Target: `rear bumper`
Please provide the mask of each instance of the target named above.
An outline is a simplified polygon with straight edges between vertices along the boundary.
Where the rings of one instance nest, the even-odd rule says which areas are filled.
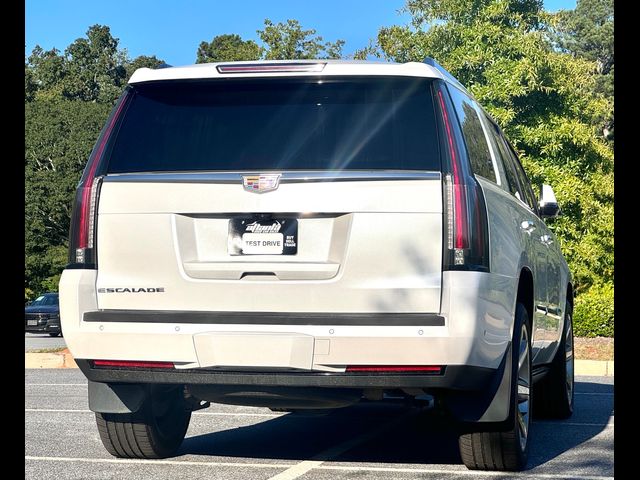
[[[156,379],[171,374],[162,382],[186,383],[178,375],[193,376],[192,382],[203,383],[252,384],[257,377],[240,371],[279,372],[260,374],[274,386],[283,385],[352,386],[358,388],[428,386],[447,388],[458,383],[456,369],[469,367],[494,371],[499,367],[511,338],[511,320],[491,292],[508,290],[500,276],[475,272],[444,272],[443,307],[440,313],[384,312],[241,312],[142,310],[102,310],[98,307],[96,290],[97,272],[93,270],[67,270],[63,272],[60,284],[61,311],[65,341],[76,359],[86,359],[173,362],[177,372],[151,372]],[[424,379],[409,375],[364,378],[340,375],[348,365],[428,365],[447,367],[442,379],[426,375]],[[111,379],[103,377],[95,381],[136,381],[144,373],[116,371]],[[93,371],[92,375],[107,375]]]
[[[308,387],[364,389],[368,388],[385,389],[412,388],[457,390],[466,391],[479,391],[487,387],[500,370],[471,366],[445,366],[444,373],[437,375],[409,374],[370,374],[348,373],[306,372],[238,372],[207,369],[172,369],[162,370],[140,369],[124,369],[93,368],[89,360],[76,359],[77,365],[88,379],[95,382],[111,383],[213,385],[268,387]]]

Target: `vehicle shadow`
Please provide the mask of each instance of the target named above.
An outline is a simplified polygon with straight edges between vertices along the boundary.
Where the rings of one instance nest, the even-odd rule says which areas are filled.
[[[400,405],[371,402],[333,411],[325,415],[288,414],[259,423],[237,427],[237,417],[218,417],[220,431],[187,437],[178,455],[200,455],[275,460],[307,460],[327,449],[370,432],[385,423],[391,426],[381,434],[367,439],[331,461],[397,464],[461,464],[458,451],[456,430],[437,413],[415,411],[407,416],[407,409]],[[565,421],[535,421],[531,428],[532,439],[528,469],[534,468],[551,460],[594,437],[603,430],[613,410],[613,386],[576,381],[576,391],[601,394],[597,396],[577,395],[575,416]],[[583,458],[584,466],[598,459]],[[247,422],[256,420],[248,418]]]

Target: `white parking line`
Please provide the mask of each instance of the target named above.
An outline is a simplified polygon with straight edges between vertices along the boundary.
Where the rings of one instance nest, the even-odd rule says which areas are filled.
[[[25,386],[85,386],[85,387],[89,384],[85,383],[25,383]]]
[[[305,474],[311,470],[320,467],[324,462],[332,459],[361,444],[380,436],[388,430],[398,425],[408,419],[417,415],[420,411],[408,411],[408,412],[389,421],[366,433],[362,434],[330,448],[314,456],[309,460],[305,460],[270,478],[269,480],[293,480]]]
[[[591,427],[614,428],[614,423],[612,418],[606,423],[597,423],[575,422],[553,421],[534,421],[532,425],[544,425],[567,426],[586,426]]]
[[[205,466],[240,467],[259,468],[276,468],[280,469],[290,467],[290,464],[259,464],[248,463],[193,461],[165,460],[155,459],[151,460],[139,459],[127,459],[107,458],[103,459],[95,458],[55,457],[51,457],[25,456],[25,460],[40,461],[72,462],[89,463],[105,463],[128,464],[174,465]]]
[[[521,472],[505,472],[495,471],[463,470],[458,469],[452,470],[421,468],[405,468],[383,467],[353,466],[323,465],[315,468],[321,470],[375,472],[404,473],[434,474],[452,476],[450,475],[475,477],[478,476],[483,476],[517,478],[556,479],[579,478],[582,480],[611,480],[615,477],[605,476],[599,476],[577,475],[573,476],[569,474],[548,474]]]
[[[70,409],[35,409],[25,408],[25,412],[35,412],[58,413],[94,413],[90,410]]]
[[[467,476],[473,477],[480,476],[515,478],[557,479],[578,478],[582,480],[614,480],[613,476],[581,475],[573,476],[569,474],[550,474],[519,472],[474,471],[457,469],[448,470],[425,468],[405,468],[381,467],[327,465],[318,465],[310,468],[322,470],[366,472],[405,473],[446,475]],[[185,466],[224,467],[241,468],[288,469],[272,478],[285,479],[283,478],[293,479],[298,477],[292,476],[278,476],[287,472],[296,473],[302,470],[296,468],[307,462],[302,462],[293,466],[286,464],[224,462],[165,460],[126,459],[106,458],[102,459],[96,458],[54,457],[24,456],[26,460],[45,462],[70,462],[98,464],[102,463],[113,464],[134,464]],[[320,461],[312,463],[323,463]]]
[[[193,415],[227,416],[239,416],[262,417],[269,417],[271,418],[286,415],[286,413],[275,413],[271,414],[263,413],[252,413],[240,412],[236,413],[228,412],[202,412],[198,411],[193,413]],[[58,413],[94,413],[90,410],[78,409],[33,409],[25,408],[25,412],[35,412]]]
[[[193,415],[202,415],[225,416],[242,416],[263,417],[267,417],[271,418],[280,417],[287,414],[285,413],[275,413],[271,414],[263,413],[252,413],[240,412],[236,413],[228,412],[204,412],[198,411],[193,413]]]

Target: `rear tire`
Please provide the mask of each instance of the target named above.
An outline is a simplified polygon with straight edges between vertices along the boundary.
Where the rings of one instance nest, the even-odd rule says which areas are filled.
[[[574,347],[572,321],[572,305],[567,301],[565,309],[565,319],[562,336],[558,349],[550,366],[550,370],[545,377],[536,384],[534,399],[536,417],[544,418],[565,419],[571,416],[573,412],[574,396]]]
[[[60,336],[60,332],[55,333],[51,332],[50,334],[49,332],[49,336],[53,337],[57,337]]]
[[[138,412],[130,414],[116,414],[96,413],[96,422],[102,443],[110,454],[119,458],[158,459],[173,456],[177,451],[185,436],[190,420],[191,412],[186,409],[186,405],[183,399],[181,388],[174,388],[170,390],[157,390],[149,396]]]
[[[527,463],[529,445],[528,438],[531,408],[530,394],[531,388],[531,337],[527,311],[521,303],[517,303],[512,351],[511,411],[513,412],[513,427],[507,431],[486,431],[464,434],[459,437],[459,448],[461,457],[466,467],[474,470],[521,471]]]

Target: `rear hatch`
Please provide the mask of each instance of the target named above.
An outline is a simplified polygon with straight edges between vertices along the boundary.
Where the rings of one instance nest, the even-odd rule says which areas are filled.
[[[97,224],[98,306],[102,309],[261,312],[439,312],[442,262],[442,196],[440,158],[430,80],[421,78],[381,77],[283,77],[192,81],[167,81],[130,86],[128,101],[107,148],[108,167],[100,189]]]

